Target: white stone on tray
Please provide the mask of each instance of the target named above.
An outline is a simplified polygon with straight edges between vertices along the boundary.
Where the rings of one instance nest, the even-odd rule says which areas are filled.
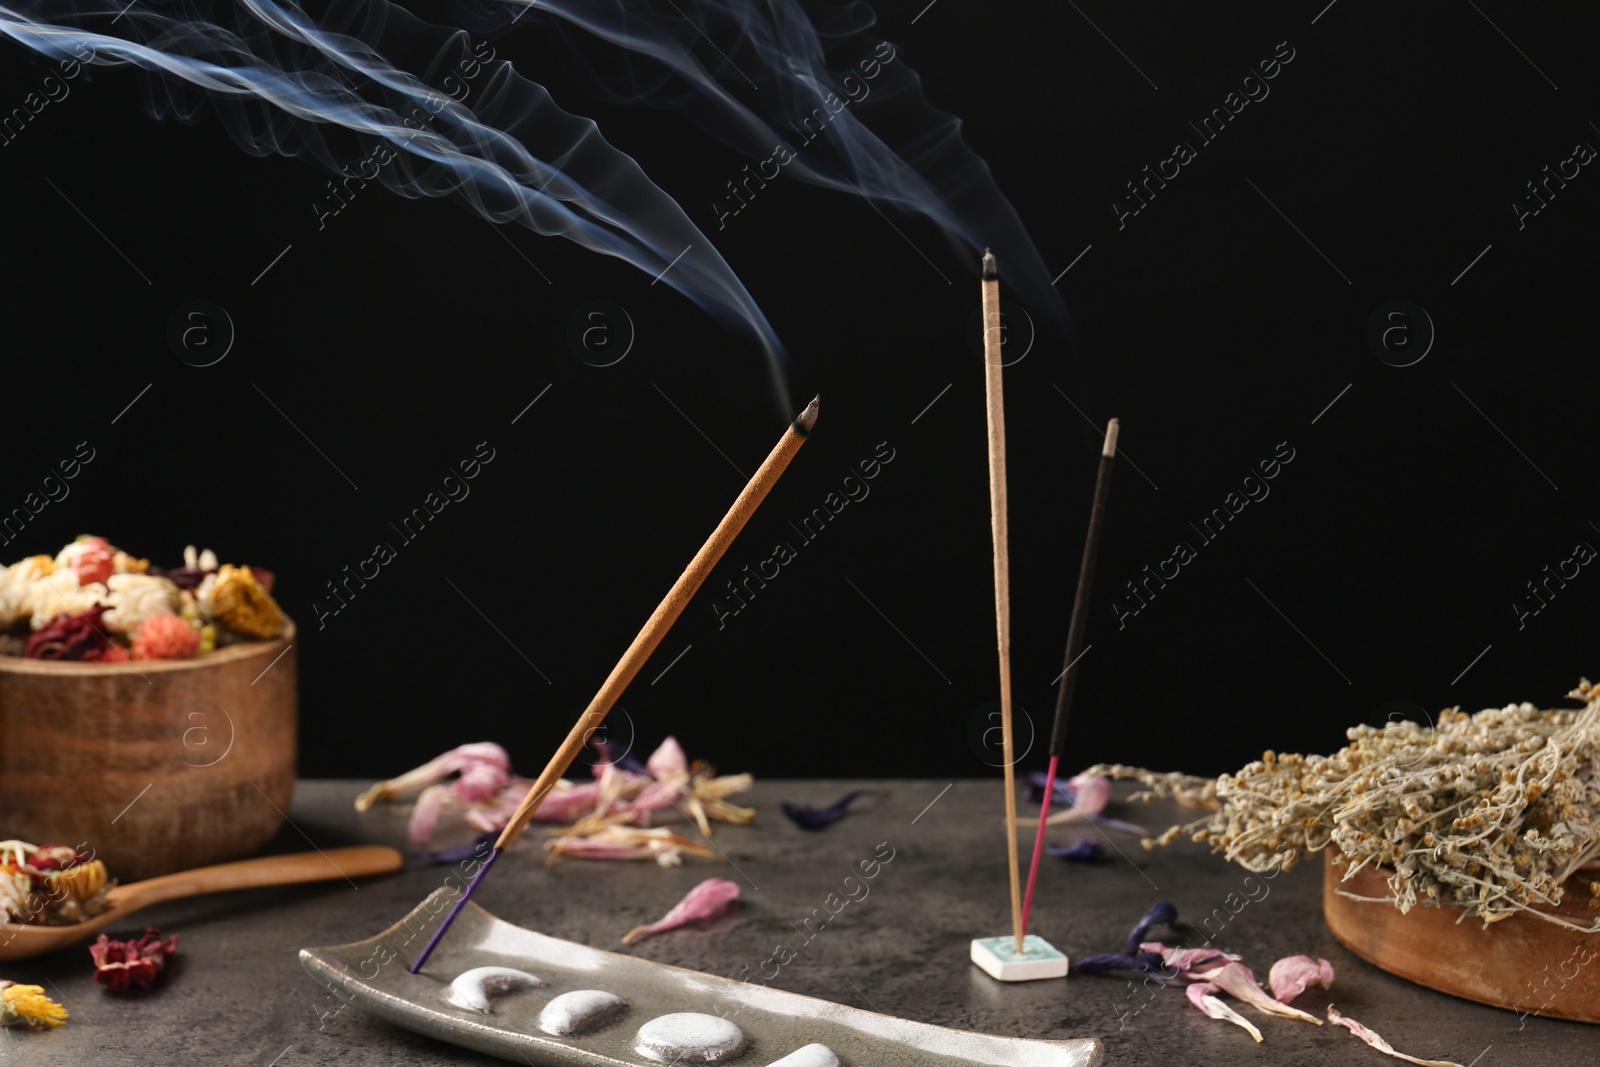
[[[650,1060],[663,1063],[687,1062],[692,1063],[713,1063],[735,1056],[745,1048],[746,1040],[742,1030],[729,1020],[718,1016],[700,1013],[681,1012],[668,1014],[651,1020],[642,1026],[635,1041],[635,1051]]]
[[[1024,952],[1016,952],[1014,937],[1008,936],[974,939],[971,943],[971,960],[992,977],[1000,981],[1011,982],[1065,977],[1068,972],[1068,958],[1040,937],[1030,934],[1024,938]]]
[[[626,1001],[610,992],[586,989],[567,992],[552,999],[541,1011],[538,1021],[540,1029],[555,1036],[571,1036],[597,1025],[626,1008]]]
[[[840,1059],[829,1047],[819,1043],[812,1043],[800,1048],[769,1065],[769,1067],[840,1067]]]
[[[524,971],[508,967],[488,966],[475,968],[462,973],[454,979],[444,997],[447,1003],[459,1008],[491,1014],[490,995],[518,989],[538,988],[546,984],[541,978]]]

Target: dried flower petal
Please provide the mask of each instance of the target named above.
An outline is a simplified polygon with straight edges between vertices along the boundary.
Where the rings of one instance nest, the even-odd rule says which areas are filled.
[[[67,1010],[44,995],[43,987],[16,983],[9,981],[0,981],[0,1027],[28,1026],[42,1028],[48,1028],[62,1025],[68,1018]]]
[[[1092,863],[1103,861],[1106,851],[1100,841],[1094,838],[1085,837],[1069,846],[1047,844],[1045,850],[1050,854],[1071,862]]]
[[[1192,1004],[1213,1019],[1228,1021],[1245,1029],[1257,1043],[1263,1042],[1263,1037],[1259,1030],[1249,1021],[1222,1002],[1215,994],[1219,990],[1216,986],[1206,983],[1195,983],[1186,987],[1186,995]]]
[[[638,926],[628,932],[621,940],[626,945],[641,936],[666,931],[696,920],[707,918],[720,913],[739,896],[740,887],[732,881],[718,878],[708,878],[697,885],[661,919],[654,923]]]
[[[646,762],[648,773],[659,780],[687,773],[688,767],[686,755],[674,737],[668,736],[651,755]]]
[[[106,581],[108,592],[103,602],[107,608],[103,623],[109,631],[130,635],[146,617],[156,614],[175,614],[179,606],[178,588],[166,578],[140,574],[112,574]]]
[[[1192,972],[1193,976],[1209,983],[1268,1015],[1297,1019],[1321,1025],[1323,1021],[1314,1016],[1268,997],[1260,987],[1252,971],[1241,962],[1230,961],[1214,967]]]
[[[1141,952],[1152,952],[1158,954],[1167,968],[1178,972],[1180,977],[1189,977],[1190,973],[1231,960],[1241,960],[1240,956],[1208,948],[1170,947],[1158,942],[1145,942],[1140,945]]]
[[[92,661],[100,659],[111,643],[100,624],[105,609],[97,605],[82,613],[59,616],[29,636],[24,656],[40,659]]]
[[[1048,817],[1047,824],[1054,826],[1089,820],[1101,814],[1109,801],[1112,789],[1111,780],[1103,776],[1084,773],[1072,777],[1066,784],[1071,797],[1068,810],[1058,812]],[[1054,795],[1062,794],[1059,782]],[[1042,785],[1038,796],[1042,798]]]
[[[115,572],[115,549],[102,537],[85,535],[63,549],[55,559],[56,568],[73,571],[80,585],[103,583]]]
[[[262,639],[273,637],[284,627],[286,620],[278,606],[249,568],[223,565],[216,572],[214,585],[210,591],[210,613],[230,629],[245,635]]]
[[[144,618],[131,636],[132,657],[137,660],[161,660],[190,658],[196,654],[202,638],[197,628],[179,616],[168,614],[154,614]]]
[[[1153,926],[1158,924],[1171,926],[1177,919],[1177,911],[1174,905],[1166,901],[1158,901],[1145,914],[1127,937],[1125,950],[1129,955],[1137,952]]]
[[[1273,964],[1269,972],[1269,984],[1274,998],[1283,1003],[1289,1003],[1311,986],[1315,985],[1325,989],[1330,988],[1334,980],[1334,972],[1331,963],[1325,959],[1314,960],[1304,954],[1281,958]]]
[[[780,801],[780,806],[784,814],[804,831],[821,831],[844,817],[851,803],[870,790],[857,790],[847,794],[833,804],[820,809],[803,802]]]
[[[116,941],[103,934],[89,948],[96,970],[93,981],[111,991],[124,991],[134,986],[143,989],[149,989],[165,966],[167,959],[177,950],[178,934],[170,935],[164,941],[159,929],[147,926],[142,937],[125,941]]]
[[[1073,962],[1070,969],[1075,973],[1104,973],[1117,970],[1134,970],[1150,973],[1159,972],[1162,968],[1162,958],[1154,953],[1141,951],[1136,953],[1106,953],[1084,957]]]
[[[1327,1008],[1328,1020],[1351,1031],[1354,1035],[1373,1048],[1390,1056],[1421,1067],[1462,1067],[1458,1062],[1418,1058],[1395,1050],[1387,1041],[1357,1021],[1341,1015],[1331,1003]]]

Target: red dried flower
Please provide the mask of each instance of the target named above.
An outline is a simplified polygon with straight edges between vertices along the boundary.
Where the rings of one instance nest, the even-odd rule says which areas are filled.
[[[107,644],[99,656],[99,662],[106,663],[121,663],[130,662],[132,658],[125,648],[113,641]]]
[[[38,847],[26,860],[27,865],[39,871],[64,869],[88,862],[91,857],[81,854],[71,846],[55,844],[47,844]]]
[[[271,593],[275,582],[275,576],[273,572],[262,567],[251,565],[246,567],[266,592]]]
[[[142,937],[125,941],[111,940],[103,933],[89,949],[96,971],[93,981],[111,991],[118,992],[134,987],[149,989],[166,964],[167,959],[177,951],[178,935],[174,934],[163,940],[160,929],[147,926]]]
[[[179,616],[168,614],[154,614],[143,618],[131,639],[133,658],[137,660],[177,659],[193,657],[201,642],[201,634],[187,621]]]
[[[97,604],[86,612],[58,617],[29,637],[24,653],[25,657],[56,660],[92,661],[100,659],[109,642],[100,622],[105,609]]]
[[[115,570],[115,551],[103,537],[89,536],[78,542],[72,555],[70,565],[81,585],[104,582]]]

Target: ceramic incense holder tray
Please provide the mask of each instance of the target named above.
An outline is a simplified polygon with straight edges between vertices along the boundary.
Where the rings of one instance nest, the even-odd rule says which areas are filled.
[[[612,1067],[666,1063],[718,1062],[758,1067],[783,1062],[786,1067],[827,1067],[836,1061],[846,1067],[1099,1067],[1103,1047],[1098,1040],[1043,1041],[993,1036],[908,1021],[766,987],[661,964],[553,938],[512,925],[469,902],[420,975],[408,974],[409,961],[442,919],[454,896],[439,888],[398,924],[372,939],[343,946],[301,949],[301,963],[315,980],[360,1009],[399,1026],[454,1044],[512,1061],[554,1067]],[[464,972],[483,967],[513,968],[537,976],[545,985],[489,994],[490,1014],[451,1004],[451,982]],[[598,1000],[584,991],[608,992],[624,1003],[568,1037],[541,1030],[541,1012],[562,994],[586,993],[568,1000]],[[720,1050],[653,1049],[640,1038],[684,1029],[680,1012],[722,1020],[703,1020],[705,1034],[737,1027],[734,1043]]]

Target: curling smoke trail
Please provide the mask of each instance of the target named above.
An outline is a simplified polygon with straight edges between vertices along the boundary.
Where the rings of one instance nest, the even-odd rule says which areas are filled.
[[[378,181],[403,197],[457,197],[495,224],[513,222],[625,260],[688,297],[720,321],[752,333],[762,348],[779,403],[789,413],[782,347],[766,318],[705,231],[627,155],[608,143],[593,122],[558,107],[545,88],[517,73],[507,61],[479,60],[466,31],[561,34],[579,54],[600,50],[583,72],[608,96],[680,110],[707,132],[753,160],[770,155],[775,145],[798,144],[784,173],[931,220],[968,250],[990,245],[1006,260],[1008,280],[1023,303],[1063,335],[1071,330],[1066,311],[1015,211],[996,186],[986,164],[961,141],[959,121],[927,105],[916,74],[904,61],[884,62],[871,84],[829,58],[880,44],[866,35],[874,19],[866,4],[846,4],[817,24],[792,0],[493,0],[447,0],[458,29],[430,25],[390,0],[329,0],[314,17],[293,0],[13,0],[0,3],[0,32],[44,55],[100,66],[140,68],[154,76],[145,91],[151,113],[193,122],[209,107],[246,152],[313,158],[346,181]],[[469,105],[433,87],[440,74],[469,65],[476,73]],[[802,142],[791,135],[814,127],[826,133]],[[715,205],[703,221],[720,222]]]
[[[216,22],[204,0],[165,5],[181,14],[158,12],[142,1],[118,17],[123,5],[85,0],[68,5],[57,0],[27,9],[0,3],[0,32],[47,56],[101,66],[134,66],[159,76],[148,97],[152,112],[193,121],[209,101],[234,140],[250,153],[312,157],[339,175],[350,175],[350,160],[364,161],[358,180],[375,180],[407,197],[460,196],[489,221],[518,223],[540,234],[563,236],[601,254],[618,256],[683,293],[720,320],[746,328],[761,344],[779,401],[790,416],[781,344],[760,309],[709,239],[632,158],[607,143],[593,122],[562,110],[543,87],[518,75],[507,62],[488,63],[471,107],[450,98],[386,58],[385,50],[422,52],[436,68],[471,59],[471,40],[460,30],[443,34],[392,4],[335,2],[317,23],[295,4],[248,0],[215,14],[234,23]]]
[[[585,36],[628,51],[638,63],[592,62],[585,68],[619,100],[639,100],[686,114],[709,134],[752,160],[770,159],[776,145],[789,146],[795,157],[781,168],[785,175],[928,218],[964,247],[960,261],[972,263],[986,246],[1003,262],[1008,287],[1061,337],[1072,334],[1067,310],[1018,214],[996,184],[987,164],[961,140],[961,121],[927,103],[918,74],[902,59],[879,62],[885,42],[870,33],[876,18],[868,3],[845,3],[814,23],[797,0],[668,0],[664,5],[636,0],[451,0],[461,25],[481,31],[509,28],[530,34],[564,23],[584,32],[569,35],[569,43],[581,48]],[[847,60],[865,55],[876,75],[868,79]],[[715,76],[697,56],[708,49]],[[826,127],[826,134],[810,143],[813,130]],[[714,41],[729,41],[725,52]]]

